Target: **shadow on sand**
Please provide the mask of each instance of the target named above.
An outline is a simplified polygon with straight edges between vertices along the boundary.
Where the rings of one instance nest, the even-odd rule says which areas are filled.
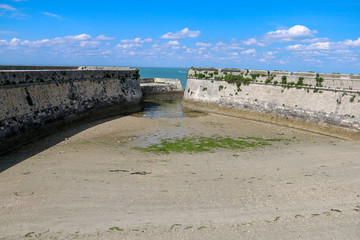
[[[69,138],[85,130],[109,121],[132,114],[135,112],[141,111],[142,107],[136,106],[132,109],[127,109],[120,112],[113,111],[109,112],[100,111],[95,114],[89,114],[69,123],[56,122],[50,126],[46,126],[32,134],[32,138],[26,142],[22,142],[18,147],[11,147],[11,150],[0,155],[0,173],[25,160],[54,146],[68,138]]]
[[[55,123],[55,126],[46,126],[46,129],[42,129],[41,132],[35,132],[26,144],[22,144],[18,147],[0,156],[0,173],[25,160],[44,151],[73,136],[85,130],[109,121],[122,117],[130,115],[135,117],[152,118],[173,118],[196,117],[207,115],[204,113],[193,111],[182,107],[182,98],[177,99],[145,100],[141,106],[134,106],[119,113],[116,109],[100,111],[84,116],[80,119],[67,124],[59,124]]]

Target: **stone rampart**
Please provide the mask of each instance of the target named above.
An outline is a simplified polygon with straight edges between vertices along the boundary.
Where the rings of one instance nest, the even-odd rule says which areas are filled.
[[[143,94],[143,98],[146,99],[155,99],[153,98],[159,99],[164,98],[162,99],[173,98],[181,98],[183,95],[183,88],[180,80],[179,79],[157,78],[143,78],[145,79],[140,79],[141,83],[141,89]]]
[[[12,70],[0,71],[0,152],[1,152],[47,132],[52,127],[66,124],[81,118],[89,118],[102,115],[102,117],[122,113],[126,111],[134,111],[141,110],[142,91],[141,91],[138,70],[128,68],[120,70],[76,70],[72,69],[42,70]]]
[[[293,72],[294,77],[295,76],[302,77],[312,77],[314,78],[318,76],[318,74],[314,72]]]
[[[68,70],[72,69],[74,70],[78,69],[78,66],[37,66],[19,65],[0,65],[0,70]]]
[[[287,76],[291,76],[291,72],[287,71],[278,71],[274,70],[276,71],[270,71],[270,73],[268,74],[272,75],[276,75]]]
[[[316,74],[311,76],[287,75],[270,73],[265,75],[259,70],[256,75],[251,69],[248,74],[211,77],[202,71],[196,72],[192,68],[188,72],[188,78],[184,96],[183,105],[192,109],[210,111],[270,122],[277,123],[314,131],[318,131],[360,139],[360,80],[337,78],[321,77]]]

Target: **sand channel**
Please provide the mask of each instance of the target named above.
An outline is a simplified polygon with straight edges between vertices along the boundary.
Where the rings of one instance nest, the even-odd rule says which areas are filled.
[[[27,145],[0,158],[0,239],[243,239],[360,239],[360,142],[335,138],[268,124],[212,114],[182,114],[182,118],[147,118],[137,115],[119,117],[72,127]],[[209,152],[172,152],[168,154],[139,151],[133,147],[146,147],[165,139],[215,137],[223,138],[258,137],[265,139],[288,139],[255,148],[235,149],[214,149]]]

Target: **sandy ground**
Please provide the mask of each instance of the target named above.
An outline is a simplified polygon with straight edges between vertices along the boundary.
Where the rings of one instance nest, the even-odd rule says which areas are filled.
[[[28,145],[10,154],[0,157],[0,239],[222,239],[360,239],[360,142],[338,139],[267,124],[211,114],[194,118],[172,119],[151,119],[129,116],[88,124],[79,128],[71,128]],[[215,135],[234,137],[292,138],[289,144],[279,142],[262,148],[243,151],[223,149],[208,153],[176,153],[167,154],[144,153],[132,148],[138,146],[146,146],[167,137],[210,136]],[[145,175],[133,174],[145,171]]]

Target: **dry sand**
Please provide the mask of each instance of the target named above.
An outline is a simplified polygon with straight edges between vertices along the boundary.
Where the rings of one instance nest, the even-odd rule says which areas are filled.
[[[0,157],[0,239],[223,239],[360,239],[360,142],[339,139],[272,125],[210,114],[194,118],[172,119],[150,119],[128,116],[73,127],[25,146],[13,153]],[[167,137],[210,136],[215,135],[234,137],[292,138],[289,144],[279,142],[269,146],[244,151],[222,149],[204,153],[178,153],[164,154],[146,153],[134,150],[134,146],[146,146]],[[142,171],[145,175],[133,174]]]

